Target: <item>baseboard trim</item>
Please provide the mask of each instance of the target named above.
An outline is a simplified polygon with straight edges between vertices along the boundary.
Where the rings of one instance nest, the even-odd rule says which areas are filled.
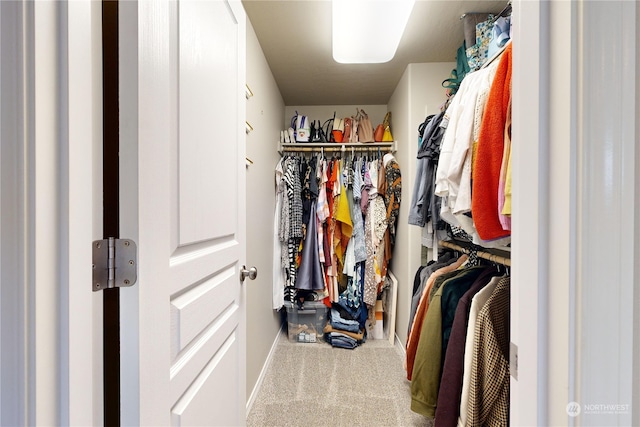
[[[272,361],[279,340],[284,328],[285,324],[283,323],[278,331],[268,355],[259,376],[246,404],[246,416],[248,416],[251,410],[256,397],[262,385],[266,372]]]
[[[400,339],[396,333],[395,336],[395,340],[394,344],[395,346],[400,352],[403,356],[405,359],[406,357],[406,349],[405,347],[400,340]]]

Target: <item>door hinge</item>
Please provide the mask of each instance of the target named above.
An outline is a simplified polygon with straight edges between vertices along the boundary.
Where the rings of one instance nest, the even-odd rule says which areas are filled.
[[[124,287],[132,286],[137,281],[137,248],[135,242],[130,239],[119,239],[111,237],[109,239],[97,240],[92,243],[93,265],[93,291],[99,291],[107,288]]]

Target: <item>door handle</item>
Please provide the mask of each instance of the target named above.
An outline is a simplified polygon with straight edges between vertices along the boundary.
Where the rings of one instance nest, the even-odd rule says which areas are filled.
[[[247,277],[252,280],[255,280],[257,276],[257,268],[254,266],[250,268],[247,270],[246,266],[243,265],[242,269],[240,271],[240,282],[244,282]]]

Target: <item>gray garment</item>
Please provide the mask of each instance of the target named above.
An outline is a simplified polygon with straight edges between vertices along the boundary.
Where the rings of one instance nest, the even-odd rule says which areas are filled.
[[[426,223],[426,219],[423,213],[424,207],[426,205],[425,198],[427,191],[427,186],[433,187],[432,176],[433,178],[433,173],[428,173],[427,169],[429,161],[427,158],[419,158],[417,161],[416,178],[412,195],[412,200],[408,220],[408,224],[423,227]]]
[[[289,199],[287,195],[287,185],[283,175],[287,169],[286,159],[282,158],[280,162],[281,164],[282,175],[277,186],[277,197],[280,197],[281,202],[280,207],[280,214],[279,212],[280,221],[278,235],[281,247],[281,267],[287,271],[289,268],[288,245],[289,239],[289,229],[290,225],[289,220],[290,213],[289,204]]]
[[[441,142],[448,122],[444,122],[445,115],[446,111],[442,111],[431,119],[425,128],[423,134],[422,143],[418,151],[417,156],[419,158],[429,157],[437,161],[439,157]]]
[[[311,204],[311,213],[307,228],[306,237],[303,245],[301,262],[297,274],[295,285],[297,289],[312,290],[319,290],[324,289],[323,273],[319,258],[317,234],[316,200],[313,200]]]
[[[359,202],[356,202],[353,197],[353,192],[350,186],[347,191],[349,206],[352,222],[352,235],[351,237],[354,241],[355,262],[358,263],[366,261],[367,257],[366,250],[365,235],[364,222]]]
[[[362,158],[358,158],[354,163],[353,191],[353,199],[359,203],[362,197],[363,178],[362,175],[362,167],[363,163]]]
[[[287,193],[287,182],[284,178],[284,174],[286,173],[288,165],[286,159],[281,159],[282,175],[279,183],[277,187],[277,193],[282,199],[280,215],[281,220],[279,226],[279,238],[280,242],[287,242],[289,238],[289,217],[290,213],[289,206],[289,199]]]
[[[438,262],[430,265],[422,269],[420,273],[420,285],[412,297],[411,306],[410,319],[407,336],[409,336],[413,322],[421,296],[425,289],[426,283],[429,277],[436,271],[441,268],[452,264],[457,260],[451,252],[445,252],[438,260]]]
[[[408,224],[423,227],[431,219],[434,206],[434,197],[435,175],[440,154],[440,146],[444,133],[444,129],[440,127],[444,116],[444,112],[433,117],[426,126],[424,130],[422,142],[417,155],[417,169],[409,215],[408,220]]]

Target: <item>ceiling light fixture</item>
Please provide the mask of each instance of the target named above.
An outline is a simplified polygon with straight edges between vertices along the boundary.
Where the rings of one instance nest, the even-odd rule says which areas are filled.
[[[359,63],[384,63],[393,59],[411,13],[415,0],[332,0],[332,35],[333,57],[336,62],[348,64]]]

